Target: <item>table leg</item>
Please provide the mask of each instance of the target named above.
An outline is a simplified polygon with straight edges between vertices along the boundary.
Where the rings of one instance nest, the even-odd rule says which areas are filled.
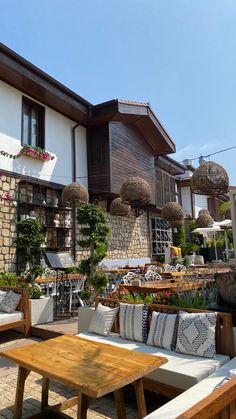
[[[116,407],[118,419],[126,419],[125,405],[124,402],[123,389],[119,389],[115,391],[114,390],[114,394]]]
[[[24,391],[25,381],[29,373],[30,372],[26,369],[20,366],[19,365],[18,373],[17,384],[15,402],[15,411],[13,417],[13,419],[21,419],[22,415],[22,411],[23,399]]]
[[[42,389],[41,406],[41,410],[46,407],[48,406],[48,400],[49,384],[49,379],[45,377],[43,377],[42,382]]]
[[[139,419],[140,419],[146,416],[147,414],[146,410],[146,406],[144,394],[143,385],[142,379],[139,379],[134,383],[136,396],[138,411],[138,415]]]
[[[87,417],[87,412],[89,405],[89,400],[90,400],[88,396],[82,393],[79,393],[78,396],[78,402],[77,415],[77,419],[86,419]]]

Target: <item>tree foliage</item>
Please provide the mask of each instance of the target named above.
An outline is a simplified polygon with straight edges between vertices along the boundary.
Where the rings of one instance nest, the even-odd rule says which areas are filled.
[[[107,275],[102,271],[98,269],[98,264],[106,257],[109,233],[109,229],[106,225],[106,217],[104,212],[94,204],[84,204],[79,207],[77,211],[77,221],[80,226],[80,234],[84,237],[80,240],[78,240],[78,245],[85,249],[90,249],[90,256],[86,259],[82,260],[79,266],[79,269],[82,274],[86,275],[87,278],[85,290],[88,296],[90,294],[89,302],[92,303],[95,297],[104,290],[108,281]]]

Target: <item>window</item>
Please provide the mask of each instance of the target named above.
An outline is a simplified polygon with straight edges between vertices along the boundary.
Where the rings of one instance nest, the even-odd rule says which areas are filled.
[[[167,222],[157,217],[153,218],[152,218],[151,222],[152,232],[152,255],[164,255],[165,253],[165,248],[168,246],[172,245],[172,231],[168,226]]]
[[[32,101],[26,98],[23,98],[22,107],[22,145],[26,144],[35,147],[39,147],[44,148],[44,117],[45,111],[43,107]]]
[[[162,208],[167,202],[173,201],[175,202],[177,197],[176,186],[176,182],[175,178],[170,175],[162,170],[158,168],[156,168],[156,205],[158,208]]]

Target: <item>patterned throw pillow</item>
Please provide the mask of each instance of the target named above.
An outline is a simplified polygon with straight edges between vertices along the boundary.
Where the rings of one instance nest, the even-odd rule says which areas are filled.
[[[147,344],[150,345],[160,347],[169,350],[175,350],[177,334],[178,322],[178,314],[170,314],[157,312],[153,312],[150,326],[150,330],[148,336]]]
[[[216,352],[215,340],[216,313],[189,313],[180,311],[179,316],[179,322],[176,347],[176,352],[212,358],[214,357]]]
[[[111,308],[103,305],[100,302],[94,312],[90,322],[88,331],[94,333],[96,333],[100,335],[107,336],[110,332],[114,322],[116,314],[118,313],[119,307],[115,308]]]
[[[2,301],[7,292],[5,291],[0,290],[0,303]]]
[[[147,327],[148,307],[144,304],[130,304],[120,303],[120,336],[126,339],[129,339],[146,343],[147,337]]]
[[[14,312],[18,304],[21,299],[21,294],[15,293],[12,291],[8,291],[10,292],[7,292],[3,299],[0,303],[0,311],[9,313]]]

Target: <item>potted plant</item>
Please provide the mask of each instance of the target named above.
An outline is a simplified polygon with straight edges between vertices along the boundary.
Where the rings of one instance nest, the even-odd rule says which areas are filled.
[[[20,261],[20,267],[23,271],[21,275],[29,285],[30,308],[31,318],[31,324],[45,323],[53,320],[53,299],[49,297],[44,297],[40,288],[35,282],[35,279],[43,273],[43,269],[40,265],[40,260],[44,252],[44,248],[43,247],[45,239],[45,235],[43,231],[43,227],[37,219],[33,218],[28,218],[18,222],[17,225],[18,236],[16,241],[18,248],[18,258]]]
[[[86,299],[90,305],[94,302],[95,298],[99,293],[103,292],[108,282],[108,278],[107,274],[98,268],[98,264],[103,260],[106,255],[109,232],[109,229],[106,225],[106,217],[104,212],[94,204],[84,204],[79,207],[77,213],[77,220],[80,226],[80,234],[84,237],[77,241],[80,247],[90,250],[90,256],[86,259],[82,260],[79,266],[79,271],[87,277],[83,299]]]
[[[18,156],[20,157],[22,156],[26,156],[30,157],[46,162],[54,159],[54,156],[48,152],[43,149],[39,147],[33,147],[25,144],[21,149]]]

